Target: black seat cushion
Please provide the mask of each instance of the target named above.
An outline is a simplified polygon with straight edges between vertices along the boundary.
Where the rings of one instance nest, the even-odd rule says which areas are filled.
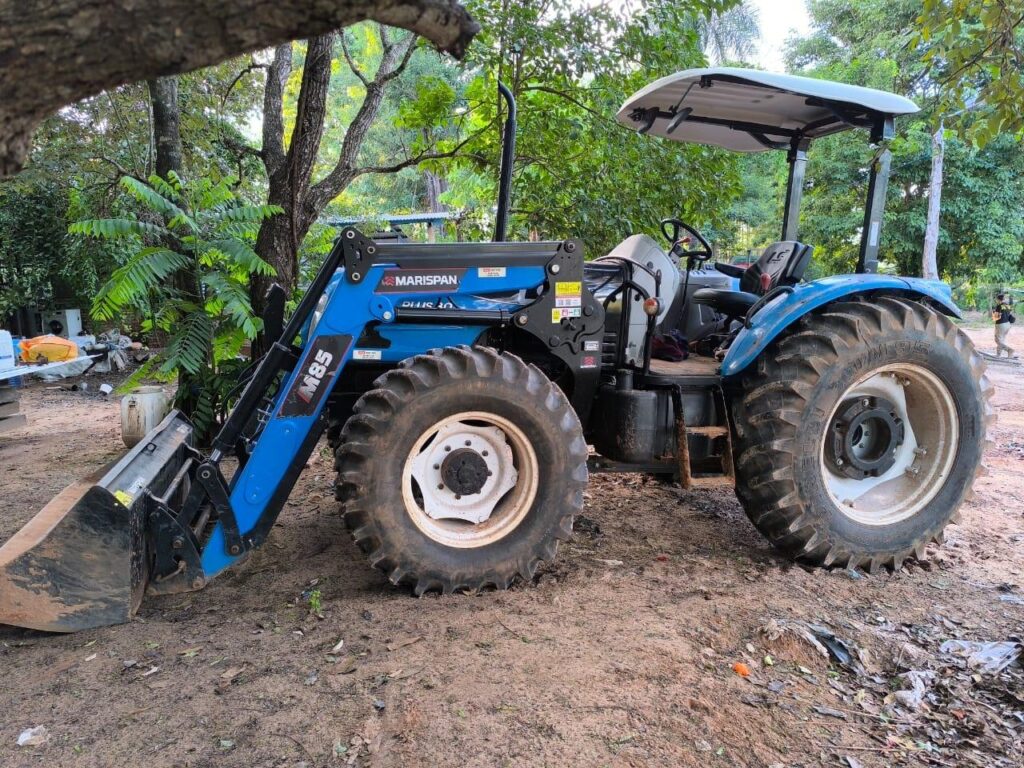
[[[759,299],[758,295],[741,291],[734,291],[726,289],[702,288],[694,292],[693,297],[694,302],[712,307],[716,311],[728,317],[740,317],[745,316],[747,312]]]
[[[748,267],[740,277],[740,291],[762,295],[778,286],[794,285],[800,281],[809,263],[813,250],[811,246],[795,241],[779,241],[768,246],[758,261]]]

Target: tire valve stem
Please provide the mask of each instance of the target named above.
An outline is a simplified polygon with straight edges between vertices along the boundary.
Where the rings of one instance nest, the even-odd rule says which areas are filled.
[[[914,454],[918,456],[926,456],[928,453],[928,449],[921,447],[916,447],[914,450]]]
[[[905,468],[905,473],[909,475],[915,476],[919,474],[920,470],[918,467],[912,465]]]

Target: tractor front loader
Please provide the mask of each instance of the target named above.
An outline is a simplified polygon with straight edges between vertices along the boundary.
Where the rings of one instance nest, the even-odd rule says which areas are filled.
[[[784,150],[791,166],[781,238],[749,267],[713,263],[713,248],[695,227],[675,218],[662,221],[667,248],[646,235],[629,236],[608,254],[585,262],[582,242],[504,243],[512,152],[504,152],[495,243],[424,244],[372,239],[346,228],[289,320],[254,372],[208,453],[195,446],[189,420],[175,412],[118,463],[62,493],[0,549],[0,621],[55,632],[128,621],[144,596],[198,589],[263,543],[323,432],[334,452],[344,521],[373,566],[416,593],[472,591],[528,579],[570,534],[591,472],[643,472],[676,479],[684,488],[733,487],[752,524],[779,550],[808,564],[876,571],[918,556],[954,521],[979,469],[992,411],[981,359],[950,318],[960,314],[943,283],[875,274],[888,159],[884,146],[897,116],[917,110],[910,101],[891,94],[819,80],[726,68],[685,71],[657,81],[627,100],[617,119],[641,133],[744,151]],[[866,128],[880,149],[870,173],[858,274],[803,281],[813,248],[796,239],[806,150],[813,139],[853,127]],[[685,336],[690,357],[670,363],[654,354],[657,343]],[[239,463],[228,481],[221,465],[231,455]],[[504,146],[511,147],[515,120],[510,118]]]

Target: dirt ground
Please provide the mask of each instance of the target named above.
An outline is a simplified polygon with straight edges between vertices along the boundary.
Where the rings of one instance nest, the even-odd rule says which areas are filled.
[[[898,573],[871,576],[803,569],[776,555],[750,525],[730,492],[684,492],[639,476],[594,476],[575,538],[534,581],[506,592],[416,599],[369,567],[346,533],[332,495],[333,471],[325,448],[310,462],[266,547],[198,593],[147,599],[132,624],[61,637],[0,626],[0,766],[461,766],[1024,766],[1024,675],[1019,661],[997,675],[973,669],[938,648],[944,640],[1020,641],[1024,632],[1024,367],[990,364],[1000,415],[987,461],[992,473],[980,480],[962,521],[925,565],[911,563]],[[121,453],[116,401],[33,383],[22,395],[31,426],[0,438],[0,538],[5,539],[64,485]],[[799,633],[805,622],[826,627],[855,653],[847,666],[821,654]],[[44,725],[49,737],[41,746],[16,746],[21,731]],[[918,679],[926,692],[919,708],[895,694]],[[969,331],[983,349],[992,349],[991,329]],[[322,619],[309,610],[314,591],[320,595]],[[733,671],[737,661],[749,666],[749,677]]]

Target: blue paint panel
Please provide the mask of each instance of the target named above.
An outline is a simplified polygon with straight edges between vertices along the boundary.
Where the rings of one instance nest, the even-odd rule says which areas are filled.
[[[328,298],[321,317],[314,328],[309,322],[301,333],[303,353],[298,365],[281,388],[271,416],[246,465],[232,480],[230,499],[242,535],[253,530],[268,511],[268,504],[301,450],[303,442],[320,417],[329,397],[322,397],[310,415],[282,416],[281,405],[297,376],[305,374],[315,340],[322,336],[335,335],[351,336],[353,342],[346,350],[339,373],[351,363],[356,341],[370,322],[378,322],[378,332],[391,341],[391,348],[381,351],[383,362],[395,362],[435,347],[473,343],[486,326],[478,325],[425,326],[394,323],[394,308],[407,301],[444,306],[448,303],[462,309],[502,309],[511,313],[521,307],[519,303],[505,299],[488,298],[488,294],[507,297],[544,284],[544,267],[508,267],[502,277],[480,277],[476,268],[468,268],[457,291],[376,294],[375,290],[382,271],[395,265],[382,265],[371,267],[362,283],[355,285],[344,280],[344,270],[338,270],[325,292]],[[218,523],[202,553],[202,564],[207,578],[214,577],[239,559],[226,553],[222,526]]]
[[[730,376],[738,374],[754,361],[757,357],[778,335],[799,318],[823,305],[845,297],[871,291],[884,290],[930,298],[951,315],[960,318],[961,312],[952,301],[950,287],[943,282],[874,274],[857,274],[831,277],[795,286],[793,293],[779,297],[755,315],[751,328],[743,329],[730,347],[722,366],[722,376]]]

